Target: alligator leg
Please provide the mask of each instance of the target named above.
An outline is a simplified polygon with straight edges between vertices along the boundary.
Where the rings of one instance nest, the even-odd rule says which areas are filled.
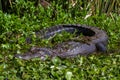
[[[97,50],[102,52],[106,52],[107,50],[106,46],[102,43],[97,43],[96,46]]]

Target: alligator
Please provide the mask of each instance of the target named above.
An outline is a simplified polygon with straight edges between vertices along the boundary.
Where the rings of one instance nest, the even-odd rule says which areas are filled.
[[[63,24],[59,25],[53,26],[52,27],[45,29],[37,31],[35,33],[37,37],[37,38],[44,39],[48,39],[53,36],[57,33],[60,33],[64,31],[71,33],[75,33],[78,37],[82,32],[82,34],[86,40],[85,42],[77,41],[69,41],[57,44],[57,45],[51,48],[45,48],[47,47],[41,48],[37,47],[33,47],[27,52],[23,54],[15,54],[15,57],[22,59],[27,60],[37,57],[40,57],[41,59],[45,59],[46,56],[54,57],[57,56],[61,57],[61,58],[74,57],[78,55],[89,55],[89,54],[97,51],[106,52],[107,49],[108,37],[105,31],[102,30],[97,27],[88,26],[84,25],[76,24]],[[31,37],[28,37],[26,40],[27,43],[31,43]]]

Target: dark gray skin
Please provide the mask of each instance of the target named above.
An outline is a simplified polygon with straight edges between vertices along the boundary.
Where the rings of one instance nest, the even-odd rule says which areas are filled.
[[[80,54],[81,55],[88,55],[88,54],[93,52],[97,49],[96,48],[94,44],[87,44],[79,42],[71,41],[67,41],[69,42],[64,42],[57,45],[52,48],[53,49],[48,48],[44,48],[32,47],[29,52],[24,53],[23,55],[19,54],[17,54],[14,56],[22,59],[27,60],[37,57],[42,58],[40,59],[45,60],[46,56],[47,55],[51,57],[59,56],[59,57],[63,58],[70,57],[74,57]]]
[[[85,26],[77,24],[78,25],[59,25],[51,27],[47,29],[45,29],[35,32],[37,37],[37,38],[46,39],[50,38],[51,37],[57,33],[61,33],[62,31],[66,31],[70,33],[74,33],[74,31],[76,35],[79,35],[81,33],[83,34],[86,42],[82,43],[84,42],[80,42],[70,41],[61,43],[50,49],[51,48],[39,48],[35,47],[31,48],[31,50],[26,53],[22,55],[20,54],[16,54],[15,57],[23,59],[28,60],[32,58],[39,57],[42,59],[46,58],[43,56],[47,55],[53,57],[58,56],[62,58],[71,57],[75,57],[75,56],[80,54],[81,55],[87,55],[96,51],[106,52],[107,48],[106,48],[108,40],[108,37],[105,31],[98,29],[100,28],[95,27]],[[28,44],[29,43],[31,42],[31,38],[27,38],[26,40]]]
[[[68,41],[70,42],[64,42],[60,44],[59,44],[52,49],[54,50],[52,51],[57,52],[57,56],[64,58],[69,57],[74,57],[80,54],[81,55],[89,55],[89,53],[91,53],[95,51],[96,51],[96,46],[93,44],[89,44],[78,42],[72,41]]]
[[[25,60],[28,60],[32,58],[40,57],[42,61],[43,60],[46,58],[46,54],[47,55],[51,56],[52,52],[50,49],[44,48],[32,47],[29,52],[24,53],[23,55],[19,54],[16,54],[15,57]]]

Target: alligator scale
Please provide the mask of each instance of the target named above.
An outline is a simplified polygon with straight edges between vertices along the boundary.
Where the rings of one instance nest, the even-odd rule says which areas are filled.
[[[35,32],[36,36],[42,39],[47,39],[51,37],[57,33],[62,33],[60,32],[65,31],[71,33],[76,33],[74,34],[78,35],[82,33],[85,39],[87,39],[87,42],[82,43],[84,42],[73,41],[69,41],[58,44],[55,46],[51,48],[45,48],[33,47],[27,52],[23,54],[16,54],[15,57],[20,58],[26,60],[27,60],[37,57],[41,57],[39,58],[44,59],[46,56],[47,55],[51,57],[59,56],[59,57],[63,58],[70,57],[74,57],[78,55],[87,55],[96,51],[106,52],[105,51],[107,50],[106,45],[107,47],[108,37],[105,31],[102,30],[96,27],[87,26],[78,24],[74,25],[76,24],[73,24],[69,25],[67,24],[63,25],[65,24],[61,25],[53,26],[47,29],[45,29]],[[28,43],[32,41],[30,40],[32,39],[28,38],[26,39]]]

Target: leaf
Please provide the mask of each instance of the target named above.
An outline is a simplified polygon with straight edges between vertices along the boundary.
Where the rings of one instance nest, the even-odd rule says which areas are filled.
[[[67,71],[65,77],[67,80],[71,80],[73,74],[71,73],[73,72]]]

